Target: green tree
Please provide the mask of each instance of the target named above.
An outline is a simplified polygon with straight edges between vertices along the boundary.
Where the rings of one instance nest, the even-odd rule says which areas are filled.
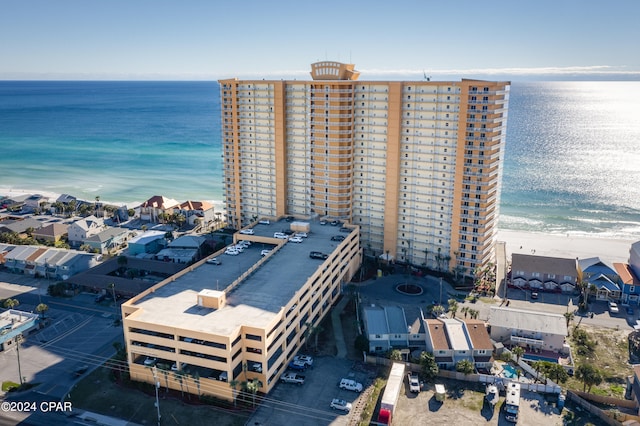
[[[429,352],[423,351],[420,355],[419,362],[421,366],[423,375],[426,380],[431,380],[435,378],[439,372],[439,368],[435,360],[435,356]]]
[[[262,384],[258,379],[254,379],[245,383],[246,389],[248,392],[252,394],[252,404],[255,408],[255,401],[256,395],[260,388],[262,388]]]
[[[49,309],[47,304],[41,303],[37,305],[36,310],[40,315],[41,313],[41,318],[44,319],[45,317],[45,312]]]
[[[519,362],[520,358],[524,355],[525,351],[524,348],[523,348],[519,346],[515,346],[511,351],[516,357],[516,361]]]
[[[455,319],[458,308],[458,304],[456,300],[452,298],[448,300],[449,311],[451,312],[452,316],[453,319],[454,317]]]
[[[568,380],[569,376],[564,367],[556,363],[550,362],[545,361],[543,369],[546,376],[550,379],[556,383],[560,384],[564,383]]]
[[[602,383],[603,379],[601,372],[591,364],[582,364],[576,369],[575,373],[576,379],[583,383],[583,391],[590,392],[593,385],[597,386]]]
[[[12,309],[19,305],[20,303],[17,299],[13,299],[9,298],[10,299],[6,299],[3,304],[4,308],[8,309]]]
[[[465,359],[460,361],[456,364],[456,371],[459,372],[463,373],[466,375],[473,373],[475,370],[474,364],[469,360]]]
[[[389,352],[389,359],[393,361],[402,361],[402,355],[401,351],[397,349],[394,349]]]

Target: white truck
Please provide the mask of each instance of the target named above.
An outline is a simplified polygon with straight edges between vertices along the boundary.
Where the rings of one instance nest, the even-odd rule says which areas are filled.
[[[414,373],[408,373],[407,378],[408,376],[408,380],[410,391],[410,392],[415,393],[419,393],[420,391],[420,384],[418,375]]]
[[[354,380],[343,378],[338,386],[342,389],[353,391],[359,393],[363,390],[363,384],[359,383]]]
[[[280,378],[280,382],[285,383],[291,383],[295,384],[300,385],[304,384],[305,378],[305,376],[296,374],[297,373],[289,372],[285,372]]]
[[[392,418],[403,383],[405,368],[404,364],[395,362],[392,366],[387,383],[381,401],[378,419],[378,423],[388,425],[392,424]]]

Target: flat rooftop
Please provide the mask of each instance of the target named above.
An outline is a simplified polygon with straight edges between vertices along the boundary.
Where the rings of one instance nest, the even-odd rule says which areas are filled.
[[[291,300],[307,280],[325,261],[309,258],[309,252],[314,250],[330,255],[341,242],[330,240],[333,235],[349,236],[346,232],[340,232],[340,226],[320,225],[318,221],[309,221],[310,231],[302,243],[289,242],[267,257],[262,264],[226,295],[226,305],[219,310],[198,306],[197,295],[203,290],[225,290],[239,277],[263,259],[261,250],[275,248],[274,244],[254,243],[237,256],[221,254],[217,257],[223,264],[217,265],[204,263],[131,304],[142,309],[134,319],[138,321],[220,335],[229,335],[241,326],[265,328]],[[289,229],[291,224],[284,219],[267,225],[258,224],[254,228],[255,235],[237,235],[238,239],[251,239],[255,237],[270,237],[276,244],[279,240],[272,237],[274,233]]]

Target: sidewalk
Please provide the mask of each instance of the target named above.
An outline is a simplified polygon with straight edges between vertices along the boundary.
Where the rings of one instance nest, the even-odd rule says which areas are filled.
[[[347,304],[349,300],[348,296],[343,295],[341,299],[336,306],[332,309],[331,313],[331,317],[333,330],[337,351],[336,358],[346,358],[348,354],[341,321],[340,316],[342,312]]]

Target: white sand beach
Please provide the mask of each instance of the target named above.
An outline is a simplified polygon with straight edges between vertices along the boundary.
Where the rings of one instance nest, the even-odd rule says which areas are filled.
[[[629,250],[632,244],[640,239],[636,240],[611,239],[594,237],[566,235],[561,235],[505,230],[499,230],[497,234],[497,240],[506,242],[506,249],[508,258],[514,253],[567,258],[576,258],[583,259],[593,257],[598,257],[605,261],[627,263],[629,258]]]

